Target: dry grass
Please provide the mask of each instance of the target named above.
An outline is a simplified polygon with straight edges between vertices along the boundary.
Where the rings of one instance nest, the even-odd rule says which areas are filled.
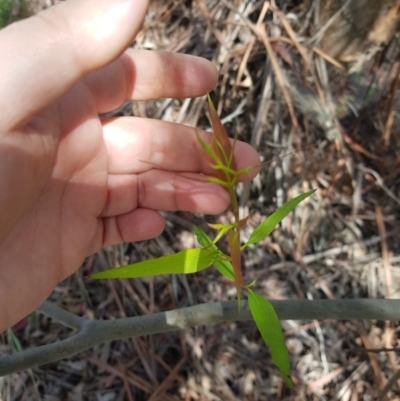
[[[241,207],[250,210],[249,226],[253,227],[287,199],[311,188],[320,188],[316,195],[299,207],[261,246],[248,249],[245,272],[247,280],[257,279],[257,291],[272,299],[316,299],[400,297],[400,247],[398,242],[400,213],[400,173],[398,63],[398,36],[393,37],[386,46],[363,41],[359,58],[349,65],[336,59],[321,44],[322,33],[332,31],[326,24],[338,9],[329,12],[332,1],[280,1],[278,9],[257,1],[178,0],[152,1],[145,24],[134,45],[141,48],[189,53],[211,59],[220,71],[219,85],[213,94],[216,106],[229,131],[257,147],[264,162],[292,152],[290,156],[275,159],[251,185],[240,187]],[[183,332],[106,344],[71,359],[0,379],[0,393],[3,400],[55,400],[166,400],[255,400],[334,400],[349,401],[377,399],[388,381],[399,369],[398,352],[365,352],[396,347],[399,342],[397,322],[284,321],[283,325],[291,357],[295,386],[291,391],[284,386],[253,324],[230,323]],[[198,224],[206,231],[205,218],[184,213],[166,214],[167,226],[162,236],[151,241],[108,248],[86,260],[82,270],[55,288],[52,300],[71,311],[89,318],[107,319],[148,313],[234,297],[234,289],[212,269],[190,277],[158,277],[153,279],[92,282],[81,279],[89,272],[162,255],[193,246],[192,224]],[[165,100],[124,105],[117,113],[158,118],[208,129],[204,99]],[[12,328],[24,349],[68,336],[69,331],[40,315],[34,315]],[[399,379],[390,385],[387,399],[400,399],[400,383]],[[13,348],[11,336],[3,333],[0,347],[5,353]],[[373,47],[376,54],[369,59],[366,55]],[[218,219],[229,219],[228,213]]]

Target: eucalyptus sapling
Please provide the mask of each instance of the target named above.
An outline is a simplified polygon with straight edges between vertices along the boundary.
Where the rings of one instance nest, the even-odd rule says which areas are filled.
[[[288,352],[284,342],[284,338],[278,317],[271,303],[251,289],[254,282],[246,284],[242,271],[241,262],[241,252],[250,245],[263,241],[283,219],[302,201],[313,194],[316,190],[311,190],[289,201],[271,215],[255,228],[247,242],[241,245],[240,232],[247,222],[249,216],[239,219],[239,208],[235,188],[240,176],[244,174],[249,174],[252,169],[259,166],[250,166],[238,171],[235,161],[234,152],[236,140],[231,142],[217,114],[209,95],[208,102],[213,132],[210,143],[206,143],[198,137],[199,145],[212,161],[211,166],[216,172],[215,177],[206,178],[209,182],[219,185],[230,195],[232,212],[234,217],[232,222],[228,224],[208,224],[218,232],[213,240],[199,228],[195,226],[194,231],[198,241],[202,248],[184,250],[172,255],[168,255],[93,274],[89,277],[95,279],[118,278],[133,278],[169,274],[186,274],[195,273],[214,265],[221,274],[233,281],[237,291],[238,307],[240,309],[241,294],[242,290],[247,292],[250,312],[265,343],[271,350],[272,359],[280,371],[286,384],[291,387],[293,383],[290,374],[290,366]],[[226,235],[230,254],[224,253],[215,245]]]

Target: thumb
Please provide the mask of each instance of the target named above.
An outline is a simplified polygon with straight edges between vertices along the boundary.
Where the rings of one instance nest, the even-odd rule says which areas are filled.
[[[27,121],[35,114],[59,98],[87,73],[100,68],[115,60],[129,45],[139,30],[147,9],[148,0],[72,0],[67,2],[63,2],[28,19],[11,25],[0,31],[0,57],[2,61],[0,65],[0,109],[2,113],[0,121],[0,131],[17,127]]]

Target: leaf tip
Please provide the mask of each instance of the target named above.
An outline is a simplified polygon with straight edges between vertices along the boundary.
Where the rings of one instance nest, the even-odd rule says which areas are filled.
[[[284,375],[284,380],[286,384],[289,388],[292,388],[293,386],[293,381],[291,375],[286,375],[285,377]]]

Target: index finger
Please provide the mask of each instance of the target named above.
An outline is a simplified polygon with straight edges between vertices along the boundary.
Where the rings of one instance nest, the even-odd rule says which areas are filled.
[[[1,56],[0,71],[0,108],[2,115],[0,122],[0,131],[15,128],[27,121],[35,114],[58,99],[86,74],[107,65],[118,57],[128,46],[139,30],[147,8],[148,0],[87,0],[63,2],[28,19],[11,25],[0,31],[0,52]]]
[[[121,57],[109,65],[88,75],[85,79],[95,102],[98,113],[104,113],[116,109],[127,100],[153,100],[161,98],[182,98],[202,96],[211,91],[217,83],[218,77],[218,72],[212,63],[204,58],[183,54],[160,51],[138,50],[128,49]]]

